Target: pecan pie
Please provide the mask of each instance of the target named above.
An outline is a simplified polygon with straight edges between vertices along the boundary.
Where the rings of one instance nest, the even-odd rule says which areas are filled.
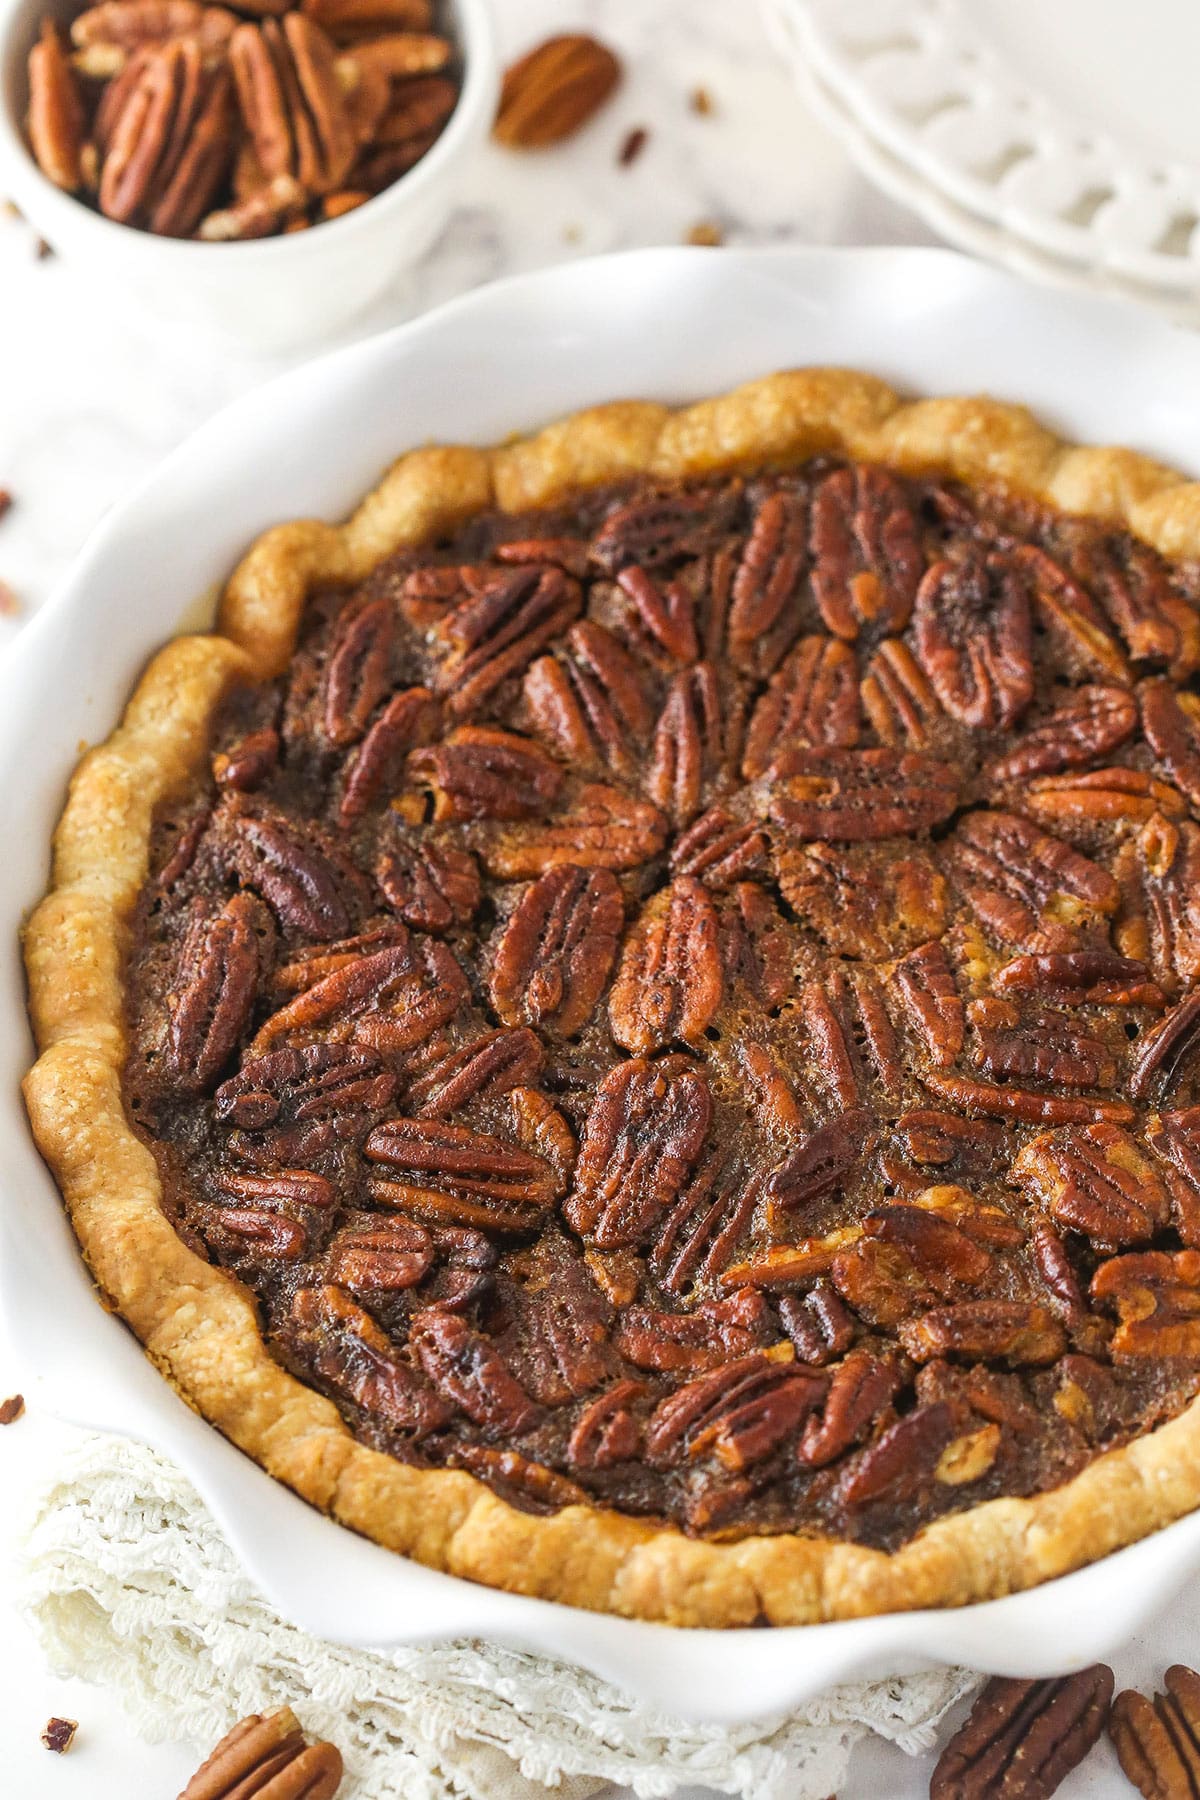
[[[981,400],[904,402],[871,377],[811,369],[774,377],[678,413],[648,403],[606,406],[496,451],[438,448],[405,456],[344,527],[302,522],[268,532],[229,581],[215,634],[177,640],[151,663],[116,734],[78,769],[56,841],[54,880],[25,945],[40,1060],[25,1083],[30,1114],[100,1288],[186,1399],[277,1476],[337,1518],[426,1563],[523,1592],[680,1624],[787,1623],[986,1597],[1038,1582],[1141,1536],[1200,1502],[1200,594],[1198,489],[1131,453],[1066,447],[1020,410]]]

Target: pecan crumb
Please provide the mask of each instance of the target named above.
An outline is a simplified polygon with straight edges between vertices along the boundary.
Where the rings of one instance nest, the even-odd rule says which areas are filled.
[[[78,1729],[78,1721],[55,1716],[49,1719],[41,1734],[41,1741],[47,1749],[57,1754],[64,1754],[71,1749]]]
[[[691,111],[700,116],[711,116],[715,110],[715,103],[709,90],[703,86],[698,86],[692,90],[689,99],[689,106]]]
[[[13,504],[13,498],[11,492],[5,488],[0,488],[0,520],[4,517],[11,508]]]
[[[0,1426],[12,1424],[21,1417],[25,1409],[25,1403],[22,1394],[15,1394],[0,1402]]]
[[[46,239],[39,237],[35,245],[35,256],[38,261],[45,261],[54,257],[55,253],[53,247]]]
[[[0,617],[11,617],[17,615],[21,610],[20,602],[15,592],[8,583],[0,579]]]
[[[720,246],[724,241],[724,234],[719,225],[712,221],[702,220],[694,224],[685,235],[684,242],[692,246],[711,247]]]
[[[648,142],[649,134],[647,128],[638,126],[630,130],[623,141],[618,156],[618,162],[621,167],[629,167],[640,155]]]

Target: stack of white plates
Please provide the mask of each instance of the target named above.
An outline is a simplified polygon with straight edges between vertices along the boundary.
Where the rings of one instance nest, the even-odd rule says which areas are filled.
[[[1027,273],[1132,296],[1193,324],[1200,323],[1200,110],[1194,94],[1200,59],[1200,7],[1190,0],[981,0],[763,0],[770,23],[808,98],[870,179],[916,211],[946,239]]]

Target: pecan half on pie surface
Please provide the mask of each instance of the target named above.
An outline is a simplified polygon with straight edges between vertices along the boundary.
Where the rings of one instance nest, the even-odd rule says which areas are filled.
[[[1200,1475],[1140,1510],[1122,1467],[1200,1468],[1190,1405],[1200,1385],[1200,593],[1197,571],[1110,516],[1112,453],[1052,450],[1073,479],[1072,514],[1049,503],[1048,438],[1024,415],[982,402],[903,406],[877,383],[808,372],[678,415],[616,407],[501,452],[418,452],[346,528],[284,527],[262,542],[229,586],[217,637],[175,646],[184,721],[163,726],[142,692],[98,768],[156,768],[119,921],[98,935],[121,953],[116,1049],[83,1051],[55,940],[97,927],[72,904],[95,760],[83,766],[59,841],[58,883],[29,934],[34,1019],[46,1054],[27,1086],[32,1115],[100,1281],[188,1397],[278,1475],[357,1527],[435,1563],[502,1585],[685,1623],[799,1619],[981,1597],[1084,1562],[1200,1500]],[[751,419],[801,393],[830,417],[726,457],[714,407]],[[104,1087],[112,1144],[81,1167],[80,1081]],[[114,1182],[143,1185],[156,1243],[130,1243]],[[963,411],[999,446],[981,483],[958,450]]]

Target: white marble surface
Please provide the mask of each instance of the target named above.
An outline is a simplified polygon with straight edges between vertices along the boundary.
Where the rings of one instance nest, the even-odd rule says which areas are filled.
[[[837,147],[804,111],[773,55],[749,0],[576,0],[497,0],[504,47],[515,52],[550,30],[585,22],[624,53],[629,73],[618,98],[574,145],[540,158],[518,158],[495,149],[484,154],[436,248],[407,287],[361,321],[362,331],[393,323],[483,281],[572,256],[631,246],[677,242],[700,220],[718,223],[730,243],[925,241],[925,229],[865,187]],[[26,227],[0,219],[0,488],[11,489],[15,505],[0,525],[0,578],[16,595],[20,610],[0,617],[0,646],[47,595],[96,521],[158,458],[221,404],[288,364],[234,357],[148,320],[124,297],[98,290],[83,271],[56,260],[38,261]],[[174,1793],[196,1761],[190,1746],[140,1746],[103,1693],[58,1679],[43,1666],[15,1612],[6,1550],[31,1486],[49,1471],[70,1430],[35,1413],[0,1435],[0,1729],[5,1747],[1,1792],[15,1800],[78,1795],[101,1800]],[[914,1800],[926,1791],[930,1766],[875,1746],[857,1755],[843,1800]],[[1191,1603],[1185,1599],[1128,1658],[1122,1678],[1146,1681],[1172,1658],[1197,1659]],[[1064,1800],[1114,1800],[1124,1786],[1106,1750],[1061,1790]],[[82,1720],[78,1749],[61,1761],[41,1750],[37,1734],[51,1710]],[[618,148],[636,125],[649,129],[647,146],[631,167],[618,166]],[[703,118],[689,109],[689,94],[700,85],[712,95],[714,111]]]

